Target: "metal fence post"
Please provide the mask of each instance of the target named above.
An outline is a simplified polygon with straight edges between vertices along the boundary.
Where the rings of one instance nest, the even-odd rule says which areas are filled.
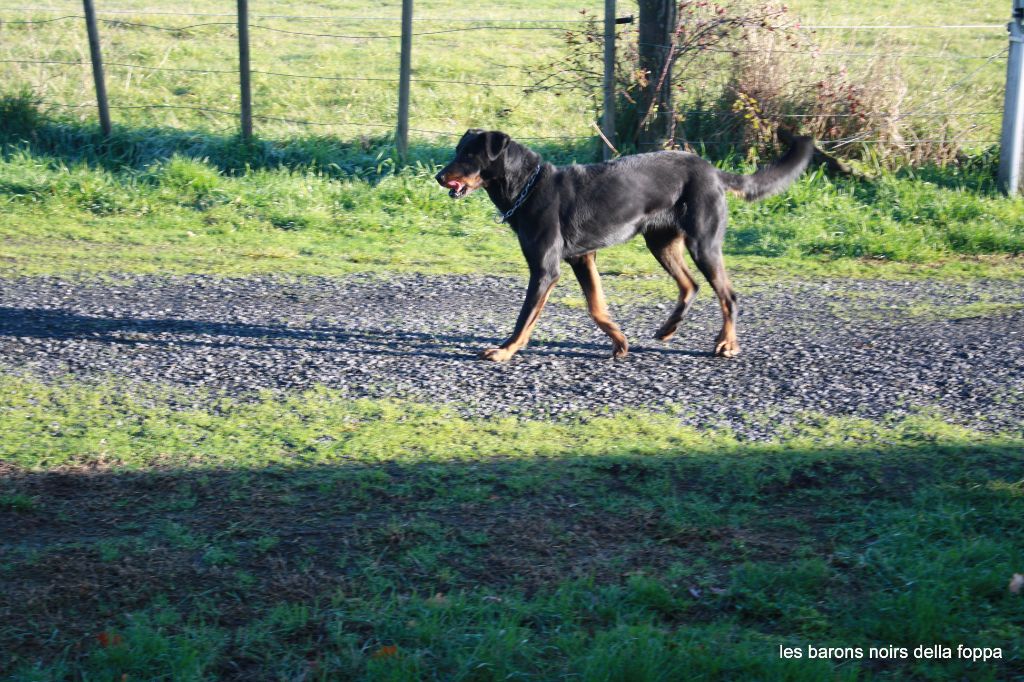
[[[112,132],[101,52],[100,42],[93,0],[83,0],[84,13],[86,21],[98,110],[101,129],[105,137],[110,137]]]
[[[237,13],[239,52],[240,95],[240,129],[241,139],[247,143],[251,141],[253,133],[251,92],[250,56],[248,27],[248,0],[237,0]]]
[[[1000,151],[1000,159],[998,179],[1001,189],[1010,196],[1016,196],[1020,190],[1022,153],[1024,153],[1024,0],[1013,0],[1013,16],[1008,26],[1009,34],[1009,48]]]
[[[616,4],[615,0],[605,0],[604,33],[604,64],[603,87],[603,108],[602,127],[607,143],[603,148],[603,158],[607,161],[612,157],[613,151],[611,147],[616,144],[615,135],[615,72]]]
[[[409,98],[411,63],[413,0],[402,0],[401,36],[400,72],[399,85],[398,118],[396,133],[396,147],[399,158],[403,164],[407,159],[408,151],[408,136]]]

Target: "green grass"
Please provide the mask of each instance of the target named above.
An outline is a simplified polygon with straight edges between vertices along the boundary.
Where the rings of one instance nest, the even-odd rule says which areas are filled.
[[[315,167],[255,169],[237,176],[208,162],[175,155],[115,169],[105,168],[99,155],[68,162],[50,155],[12,149],[0,163],[0,208],[5,214],[0,271],[8,275],[109,272],[200,272],[227,275],[266,272],[298,274],[345,274],[359,272],[486,272],[516,274],[525,270],[513,233],[492,222],[493,209],[484,195],[453,202],[431,179],[439,156],[397,174],[362,165],[354,154],[348,173]],[[1015,255],[1024,251],[1024,205],[999,197],[984,173],[950,169],[945,172],[884,173],[871,180],[833,179],[814,172],[785,194],[759,204],[733,203],[726,247],[733,268],[752,277],[819,274],[905,277],[922,275],[1018,277],[1022,270]],[[625,280],[657,274],[659,268],[637,240],[601,254],[602,269]]]
[[[550,679],[571,673],[587,680],[762,679],[1007,679],[1024,658],[1020,598],[1008,593],[1007,582],[1024,560],[1021,438],[973,433],[931,413],[876,421],[805,416],[775,442],[745,444],[724,431],[697,432],[670,417],[632,413],[562,422],[463,419],[448,410],[407,403],[347,400],[328,390],[245,401],[69,382],[50,386],[5,376],[0,382],[3,477],[0,643],[12,662],[13,679],[215,678],[228,675],[326,679]],[[835,661],[779,659],[779,646],[913,647],[938,643],[998,647],[1003,658],[983,664],[961,660]]]

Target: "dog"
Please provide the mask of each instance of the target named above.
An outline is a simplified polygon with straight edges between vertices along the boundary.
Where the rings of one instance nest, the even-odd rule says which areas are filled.
[[[568,262],[581,286],[593,321],[611,338],[615,359],[628,355],[628,341],[608,312],[594,256],[599,249],[622,243],[641,233],[651,253],[678,285],[679,295],[675,308],[654,336],[664,342],[671,338],[695,299],[699,287],[685,264],[683,246],[714,290],[721,306],[723,325],[714,343],[714,355],[732,358],[740,353],[736,330],[738,303],[724,265],[722,246],[727,220],[727,190],[752,202],[783,191],[805,170],[815,149],[810,137],[793,137],[786,153],[776,162],[748,175],[725,173],[695,154],[679,151],[663,151],[627,156],[603,163],[557,167],[544,161],[539,154],[501,132],[469,129],[457,144],[454,158],[434,178],[455,200],[483,187],[500,213],[501,222],[508,223],[516,234],[531,273],[525,299],[511,336],[500,346],[483,350],[482,359],[506,362],[525,345],[559,276],[561,261]]]

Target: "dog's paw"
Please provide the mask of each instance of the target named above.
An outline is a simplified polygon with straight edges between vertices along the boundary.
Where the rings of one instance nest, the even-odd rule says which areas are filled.
[[[482,351],[479,355],[480,359],[498,362],[503,362],[508,360],[516,353],[506,348],[489,348]]]
[[[613,351],[611,357],[612,359],[616,359],[625,358],[629,352],[627,343],[620,344],[613,344]]]
[[[674,335],[678,327],[678,323],[667,322],[658,329],[654,334],[654,338],[660,341],[665,342],[669,341]]]
[[[719,341],[716,345],[715,352],[715,356],[730,358],[738,356],[740,352],[740,346],[736,340],[727,340],[723,341]]]

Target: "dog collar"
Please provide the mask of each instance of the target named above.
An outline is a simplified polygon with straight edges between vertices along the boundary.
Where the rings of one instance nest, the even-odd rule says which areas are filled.
[[[508,220],[525,201],[531,192],[532,188],[542,169],[543,165],[541,162],[537,167],[513,203],[512,208],[496,217],[495,220],[498,224],[506,223]]]

